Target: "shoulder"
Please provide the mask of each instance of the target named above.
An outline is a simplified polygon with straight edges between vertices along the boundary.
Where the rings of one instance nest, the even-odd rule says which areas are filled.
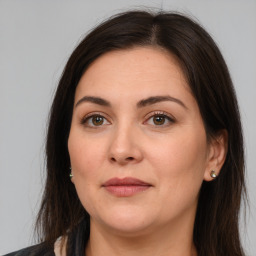
[[[50,247],[45,245],[46,244],[40,244],[32,246],[20,250],[15,252],[10,253],[3,256],[55,256],[53,248]]]

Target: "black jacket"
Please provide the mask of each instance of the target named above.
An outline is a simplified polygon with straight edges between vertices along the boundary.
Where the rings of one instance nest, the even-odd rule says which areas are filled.
[[[43,244],[40,244],[25,248],[21,250],[4,255],[5,256],[55,256],[54,249],[52,248],[50,248]]]
[[[89,238],[90,229],[88,220],[84,219],[84,220],[80,222],[74,230],[68,234],[67,245],[67,250],[66,255],[69,256],[84,256],[85,254],[85,249],[87,242]],[[54,246],[48,246],[44,243],[40,244],[25,248],[21,250],[4,255],[5,256],[55,256],[54,250]]]

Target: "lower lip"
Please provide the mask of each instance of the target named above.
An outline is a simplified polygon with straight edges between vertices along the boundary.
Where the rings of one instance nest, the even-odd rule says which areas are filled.
[[[116,196],[121,197],[127,197],[132,196],[138,193],[145,191],[151,187],[152,186],[146,185],[121,185],[119,186],[108,186],[104,187],[107,191]]]

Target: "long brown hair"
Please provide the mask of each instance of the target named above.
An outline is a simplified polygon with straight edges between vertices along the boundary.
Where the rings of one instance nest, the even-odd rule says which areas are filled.
[[[37,227],[41,235],[41,240],[51,245],[60,236],[65,235],[73,230],[82,219],[89,224],[89,215],[80,203],[74,187],[69,178],[69,172],[70,162],[67,145],[71,122],[75,91],[80,78],[91,63],[104,53],[118,49],[126,49],[136,46],[144,46],[161,47],[169,51],[178,58],[188,83],[197,102],[203,119],[208,138],[212,138],[221,130],[225,129],[228,134],[228,150],[225,162],[218,178],[212,182],[203,182],[200,192],[194,228],[194,241],[199,256],[240,256],[244,255],[240,240],[238,227],[240,206],[242,197],[245,193],[243,137],[238,106],[233,85],[225,62],[218,48],[213,40],[201,26],[191,19],[180,14],[163,12],[154,14],[147,11],[131,11],[114,16],[101,24],[89,33],[74,50],[66,65],[59,83],[50,113],[49,124],[46,146],[47,176],[43,198],[37,221]]]

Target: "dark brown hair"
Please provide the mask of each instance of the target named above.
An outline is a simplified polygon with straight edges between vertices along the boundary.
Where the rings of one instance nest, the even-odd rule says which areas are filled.
[[[71,122],[76,87],[81,77],[90,64],[101,55],[107,52],[119,49],[127,49],[132,47],[141,46],[161,47],[167,50],[178,58],[188,83],[197,102],[203,119],[208,138],[213,138],[221,130],[225,129],[228,134],[228,150],[225,162],[218,178],[212,182],[203,182],[200,192],[198,206],[194,228],[194,241],[199,256],[239,256],[244,255],[240,241],[238,224],[241,199],[245,194],[244,165],[243,138],[238,107],[234,89],[226,64],[218,48],[211,37],[201,26],[191,19],[180,14],[163,12],[155,14],[145,11],[131,11],[114,16],[101,24],[89,33],[75,49],[67,63],[59,83],[51,109],[46,147],[47,167],[47,176],[44,194],[37,222],[38,229],[41,233],[41,239],[49,244],[53,244],[58,237],[72,231],[82,219],[88,224],[89,216],[81,204],[74,187],[70,181],[69,174],[70,161],[67,146]]]

